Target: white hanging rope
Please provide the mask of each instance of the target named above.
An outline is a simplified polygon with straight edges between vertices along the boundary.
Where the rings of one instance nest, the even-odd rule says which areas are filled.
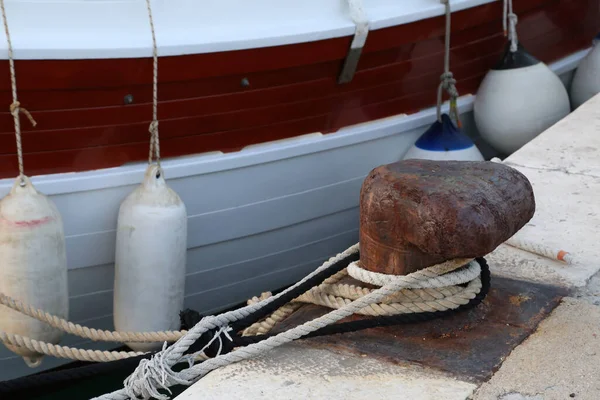
[[[445,13],[446,21],[445,26],[444,71],[440,78],[441,81],[438,87],[437,102],[437,118],[440,123],[442,121],[441,116],[442,95],[444,90],[447,92],[450,98],[450,114],[453,114],[457,125],[460,129],[461,124],[456,103],[459,94],[456,87],[456,82],[450,69],[450,50],[451,28],[451,9],[449,0],[440,0],[445,6]]]
[[[518,17],[513,11],[513,4],[512,0],[504,0],[503,15],[503,23],[504,35],[507,36],[511,43],[510,48],[510,52],[516,52],[518,48],[518,38],[517,33],[516,26],[518,22]]]
[[[20,121],[19,114],[22,111],[27,117],[33,126],[37,124],[28,110],[21,106],[17,96],[16,74],[14,64],[12,43],[7,20],[5,8],[4,0],[0,0],[0,7],[2,12],[3,22],[8,48],[8,56],[10,72],[11,85],[13,102],[10,106],[10,112],[13,117],[17,152],[20,183],[21,187],[26,185],[24,169]]]
[[[149,126],[150,138],[149,156],[148,163],[151,164],[154,156],[160,172],[160,153],[159,130],[159,126],[157,110],[158,104],[158,52],[153,18],[150,0],[146,0],[149,22],[152,36],[153,50],[153,90],[152,94],[153,102],[153,112],[152,121]]]

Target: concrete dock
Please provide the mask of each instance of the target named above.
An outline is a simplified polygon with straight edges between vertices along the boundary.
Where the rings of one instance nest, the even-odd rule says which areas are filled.
[[[517,235],[529,241],[569,252],[576,261],[571,265],[550,259],[504,244],[486,257],[492,272],[492,292],[477,310],[413,327],[376,328],[344,335],[306,339],[278,348],[259,358],[239,363],[213,371],[178,396],[177,400],[224,399],[365,399],[370,398],[452,400],[600,400],[600,273],[600,160],[600,95],[597,95],[502,162],[524,173],[532,184],[536,199],[536,212],[533,218]]]

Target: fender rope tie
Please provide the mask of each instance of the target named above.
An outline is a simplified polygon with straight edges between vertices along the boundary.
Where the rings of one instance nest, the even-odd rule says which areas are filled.
[[[153,99],[152,108],[152,120],[149,126],[150,138],[149,154],[148,163],[152,165],[153,157],[160,171],[161,170],[160,155],[159,126],[157,109],[158,107],[158,51],[151,5],[150,0],[146,0],[149,21],[152,38],[153,54],[152,52],[153,60],[153,84],[152,101]]]
[[[503,9],[503,22],[504,36],[507,36],[510,43],[510,52],[516,52],[518,48],[518,39],[516,27],[518,22],[518,17],[513,11],[513,4],[512,0],[504,0]]]
[[[437,120],[442,123],[441,114],[441,107],[443,100],[442,96],[444,89],[450,97],[449,101],[450,115],[454,116],[458,128],[462,127],[457,106],[457,99],[459,95],[456,85],[456,80],[450,70],[450,51],[451,29],[451,9],[449,0],[440,0],[445,6],[445,16],[446,20],[445,29],[444,60],[444,71],[440,77],[440,83],[438,87],[437,98]]]
[[[18,100],[17,93],[16,72],[15,70],[12,43],[5,8],[4,0],[0,0],[0,6],[2,13],[3,22],[8,48],[9,72],[10,70],[11,89],[13,101],[9,108],[10,112],[13,117],[17,154],[20,183],[21,187],[26,185],[24,169],[23,154],[21,131],[21,127],[19,115],[21,111],[24,113],[34,127],[38,124],[27,109],[21,106],[21,104]]]

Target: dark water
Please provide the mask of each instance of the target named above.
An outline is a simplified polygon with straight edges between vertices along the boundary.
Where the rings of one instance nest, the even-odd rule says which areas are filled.
[[[121,371],[113,373],[60,385],[58,386],[46,387],[37,391],[21,392],[0,396],[1,400],[59,400],[87,400],[122,388],[124,379],[129,375],[131,371]],[[172,394],[170,397],[172,398],[184,391],[187,387],[181,386],[171,387]]]

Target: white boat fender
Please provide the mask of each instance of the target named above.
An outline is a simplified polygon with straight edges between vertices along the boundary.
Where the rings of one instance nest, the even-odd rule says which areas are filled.
[[[55,204],[46,196],[38,191],[26,176],[17,178],[11,190],[0,202],[0,292],[32,306],[66,319],[69,311],[66,251],[62,218]],[[10,333],[28,337],[35,340],[58,344],[63,336],[63,332],[42,322],[6,307],[0,305],[0,330]],[[22,356],[28,366],[35,367],[41,364],[44,355],[21,347],[5,344],[8,349]]]
[[[551,126],[569,114],[570,110],[569,96],[560,78],[542,62],[531,55],[519,44],[513,53],[509,40],[503,58],[486,75],[480,85],[474,103],[474,117],[477,128],[484,139],[497,150],[508,155],[514,152]]]
[[[423,133],[408,151],[403,158],[408,159],[451,160],[478,161],[483,161],[484,159],[482,155],[471,139],[458,128],[447,114],[441,114],[441,122],[437,120]]]
[[[178,330],[180,325],[179,312],[183,309],[185,284],[187,240],[187,214],[185,205],[178,195],[167,184],[162,170],[157,164],[151,164],[147,168],[143,182],[125,198],[120,207],[118,217],[116,243],[114,293],[114,323],[116,330],[141,332],[173,330]],[[159,349],[163,343],[126,343],[128,347],[136,351],[149,351]]]
[[[600,31],[594,39],[592,48],[579,64],[575,72],[571,85],[570,91],[572,108],[575,109],[600,92]]]

